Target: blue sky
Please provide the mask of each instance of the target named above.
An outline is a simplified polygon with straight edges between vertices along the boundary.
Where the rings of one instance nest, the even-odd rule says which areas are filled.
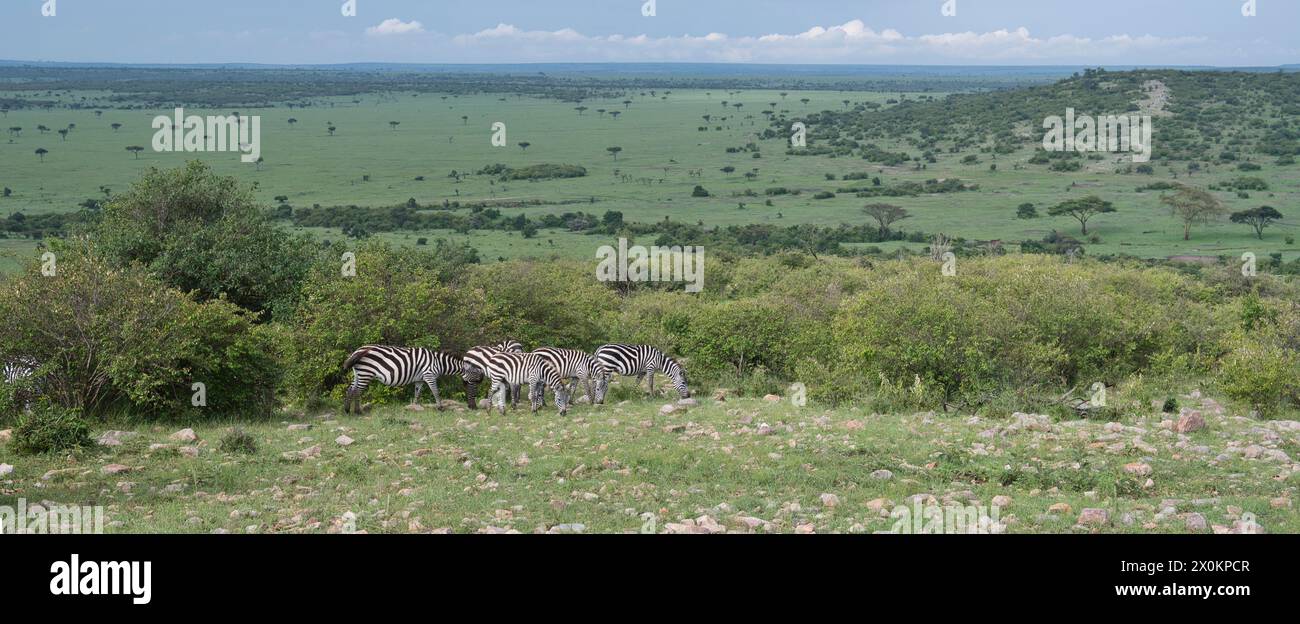
[[[1300,62],[1300,0],[1254,0],[1255,17],[1243,16],[1243,0],[655,0],[655,16],[643,16],[643,0],[356,0],[357,16],[342,16],[343,0],[0,0],[0,59],[86,62],[281,63],[412,62],[433,63],[592,62],[747,62],[780,63],[1265,66]],[[955,3],[955,16],[942,15],[946,2]],[[55,16],[41,16],[52,1]]]

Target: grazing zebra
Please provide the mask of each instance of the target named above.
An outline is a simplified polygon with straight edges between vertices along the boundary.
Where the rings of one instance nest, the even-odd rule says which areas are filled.
[[[470,409],[476,409],[478,389],[485,377],[484,372],[484,364],[493,351],[520,353],[524,351],[522,344],[513,340],[507,340],[500,343],[488,346],[479,346],[469,349],[463,358],[464,369],[462,375],[466,388],[467,403]],[[517,385],[510,388],[512,399],[512,405],[517,407],[519,389]]]
[[[616,374],[627,376],[636,375],[638,387],[643,376],[649,376],[649,390],[653,394],[654,372],[658,370],[668,376],[672,381],[674,387],[683,399],[690,396],[684,369],[675,360],[656,348],[648,345],[607,344],[597,349],[596,356],[609,375]]]
[[[438,377],[460,374],[464,371],[461,359],[445,353],[422,348],[415,348],[369,345],[356,349],[343,364],[344,371],[352,370],[354,374],[352,383],[347,390],[344,407],[345,414],[352,406],[355,414],[360,412],[360,395],[372,380],[377,380],[389,387],[401,387],[416,383],[415,395],[412,403],[417,405],[424,384],[433,392],[435,407],[442,410],[437,385]]]
[[[604,367],[594,355],[579,350],[547,347],[535,349],[532,353],[539,355],[553,368],[562,380],[575,379],[584,383],[587,397],[595,404],[602,404],[608,385],[608,375]],[[576,387],[576,383],[568,389],[571,395]],[[593,393],[593,381],[595,386]]]
[[[541,407],[541,398],[544,391],[543,384],[550,387],[556,396],[556,405],[561,415],[567,414],[569,398],[568,393],[555,369],[551,367],[543,357],[534,353],[521,353],[498,351],[492,351],[484,363],[484,373],[492,382],[490,397],[503,416],[505,412],[505,393],[507,387],[528,384],[531,404],[531,411],[535,413]]]

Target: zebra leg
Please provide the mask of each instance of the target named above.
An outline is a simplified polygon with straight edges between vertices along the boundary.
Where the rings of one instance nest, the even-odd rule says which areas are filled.
[[[415,385],[415,393],[414,397],[412,401],[412,405],[419,405],[419,398],[422,391],[422,385],[418,381]]]
[[[440,402],[440,398],[437,386],[437,376],[430,373],[424,377],[424,383],[427,384],[433,396],[435,409],[441,412],[442,408]],[[417,389],[420,387],[417,383]]]
[[[652,397],[654,394],[654,370],[651,369],[647,371],[647,373],[649,388],[649,392]]]
[[[544,386],[540,383],[529,383],[529,392],[531,407],[531,413],[536,413],[540,408],[542,404],[544,395]]]
[[[521,384],[511,384],[511,405],[512,409],[516,409],[518,407],[520,390],[521,390]]]
[[[590,404],[595,405],[595,396],[592,389],[592,385],[590,375],[583,378],[585,389],[586,395]],[[569,395],[572,396],[572,393]]]

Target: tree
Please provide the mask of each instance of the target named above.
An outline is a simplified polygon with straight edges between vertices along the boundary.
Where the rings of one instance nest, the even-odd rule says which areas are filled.
[[[1171,214],[1183,221],[1185,241],[1190,239],[1190,231],[1193,224],[1210,222],[1225,213],[1226,209],[1219,200],[1207,191],[1183,185],[1178,185],[1178,189],[1172,194],[1162,195],[1160,199],[1161,203],[1169,207]]]
[[[37,155],[41,162],[43,162],[44,157],[49,151],[44,148],[39,148],[35,150],[35,154]]]
[[[1082,234],[1087,235],[1087,220],[1098,214],[1117,212],[1111,202],[1105,201],[1095,195],[1089,195],[1082,198],[1068,200],[1048,209],[1048,215],[1053,216],[1070,216],[1080,222]]]
[[[1242,211],[1233,212],[1230,216],[1230,221],[1234,223],[1251,225],[1255,230],[1258,239],[1262,240],[1263,236],[1263,229],[1269,225],[1274,221],[1282,219],[1284,216],[1271,206],[1260,206],[1260,207]]]
[[[145,149],[140,146],[129,146],[125,148],[128,151],[133,153],[136,159],[138,159],[140,151],[141,152]]]
[[[337,129],[337,127],[331,124],[327,126],[327,131],[330,136],[334,136]]]
[[[518,145],[521,149],[521,151],[526,151],[526,149],[532,144],[529,142],[525,141],[523,142],[519,142]]]
[[[291,127],[295,125],[299,121],[295,118],[290,117],[287,121],[287,122]]]
[[[461,118],[463,121],[463,125],[467,125],[468,120],[468,116],[466,115],[462,115]]]
[[[66,129],[61,129],[56,132],[61,136],[61,140],[66,141],[67,136],[69,132],[69,130],[65,128]]]
[[[397,127],[400,123],[399,121],[389,121],[388,123],[393,131],[395,131]]]
[[[588,107],[584,106],[579,106],[574,108],[577,110],[580,117],[587,109],[588,111]]]
[[[874,203],[866,205],[862,209],[863,212],[877,221],[879,225],[879,231],[882,237],[888,235],[890,225],[895,222],[908,218],[911,216],[904,208],[894,205],[883,203]]]
[[[611,153],[615,161],[617,161],[618,154],[624,149],[616,145],[611,147],[607,147],[606,150]]]
[[[113,122],[115,123],[110,124],[110,126],[114,132],[116,132],[122,127],[122,123]]]
[[[1039,217],[1035,205],[1027,202],[1018,206],[1017,211],[1017,218],[1022,219],[1031,219]]]

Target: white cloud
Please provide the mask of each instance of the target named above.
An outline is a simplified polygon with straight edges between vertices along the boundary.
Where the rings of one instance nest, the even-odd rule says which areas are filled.
[[[982,63],[989,61],[1062,62],[1148,58],[1152,62],[1187,61],[1187,51],[1206,42],[1205,38],[1116,35],[1095,39],[1065,34],[1043,38],[1032,36],[1025,27],[984,32],[953,32],[910,36],[893,29],[874,30],[859,19],[838,25],[813,27],[799,33],[738,36],[714,32],[702,36],[586,35],[569,28],[554,31],[526,30],[504,22],[491,29],[449,37],[448,56],[485,62],[538,61],[683,61],[706,62],[834,63],[919,62]],[[1163,55],[1167,58],[1159,61],[1151,55]]]
[[[390,18],[383,21],[379,24],[366,29],[366,34],[372,36],[384,36],[423,33],[425,32],[421,23],[417,21],[404,22],[397,18]]]

